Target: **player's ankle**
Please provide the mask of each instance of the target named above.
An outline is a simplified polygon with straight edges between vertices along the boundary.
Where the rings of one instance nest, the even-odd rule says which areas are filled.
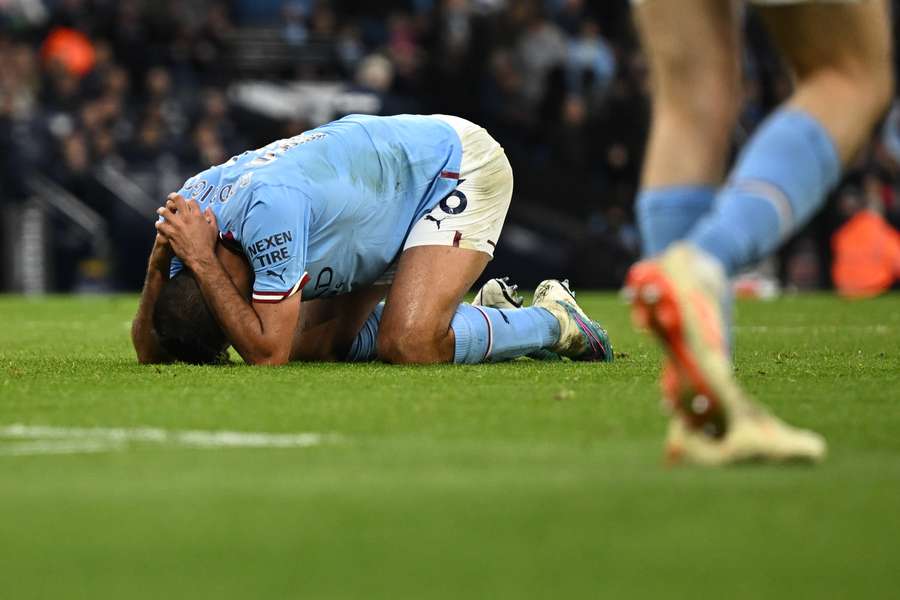
[[[696,244],[685,241],[673,246],[673,248],[681,248],[691,254],[692,265],[691,269],[703,285],[721,297],[725,292],[728,278],[726,265],[719,257]]]

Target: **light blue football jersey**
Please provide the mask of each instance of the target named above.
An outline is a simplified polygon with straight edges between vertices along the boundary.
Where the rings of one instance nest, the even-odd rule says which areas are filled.
[[[452,127],[435,117],[411,115],[384,117],[353,115],[232,158],[189,179],[179,193],[198,202],[202,210],[210,205],[216,216],[222,241],[240,248],[255,271],[254,302],[277,302],[303,288],[303,300],[341,294],[374,283],[398,256],[411,228],[457,186],[462,150],[460,140]],[[173,261],[172,275],[181,269],[179,261]]]

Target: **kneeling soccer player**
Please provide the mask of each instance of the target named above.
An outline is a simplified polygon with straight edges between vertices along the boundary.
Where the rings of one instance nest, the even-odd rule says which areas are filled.
[[[159,209],[158,231],[132,336],[140,363],[179,360],[201,363],[214,362],[231,343],[248,364],[283,364],[293,360],[381,360],[393,363],[474,363],[505,360],[547,349],[576,360],[613,360],[607,333],[584,314],[565,284],[551,279],[539,286],[534,307],[509,310],[461,304],[462,298],[492,258],[512,196],[513,175],[503,149],[484,129],[460,118],[442,115],[379,117],[354,115],[233,158],[193,177]]]

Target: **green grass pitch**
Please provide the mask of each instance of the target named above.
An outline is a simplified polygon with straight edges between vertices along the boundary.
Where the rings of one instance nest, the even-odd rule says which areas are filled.
[[[884,598],[900,596],[900,296],[851,304],[823,294],[739,305],[736,360],[739,376],[749,389],[785,418],[826,434],[832,455],[822,467],[744,467],[721,471],[663,467],[660,450],[665,428],[657,393],[658,350],[630,328],[626,309],[613,295],[582,294],[585,307],[609,328],[619,358],[614,365],[529,362],[469,367],[404,368],[381,365],[295,365],[285,368],[136,366],[127,336],[136,298],[0,298],[0,497],[0,598],[283,598],[450,599],[473,598]],[[10,425],[337,434],[320,445],[296,448],[195,448],[164,440],[132,441],[89,453],[91,439],[27,439],[10,434]]]

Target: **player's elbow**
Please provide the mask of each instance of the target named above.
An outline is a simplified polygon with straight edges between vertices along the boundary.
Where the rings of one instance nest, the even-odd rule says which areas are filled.
[[[157,358],[159,357],[144,354],[139,350],[137,350],[137,361],[139,365],[161,364],[159,363],[163,362]]]
[[[272,356],[262,356],[258,357],[254,357],[249,359],[245,359],[247,363],[253,366],[265,366],[270,367],[286,365],[289,361],[288,358]]]
[[[290,359],[290,354],[289,350],[274,349],[268,348],[258,348],[241,354],[247,364],[255,366],[281,366],[287,364]]]
[[[158,364],[163,362],[161,358],[160,353],[154,344],[154,340],[150,338],[150,334],[143,325],[143,324],[136,319],[132,322],[131,337],[132,344],[136,355],[138,364],[142,365],[153,364]]]
[[[143,329],[141,321],[136,318],[131,323],[130,335],[132,343],[136,351],[140,354],[140,349],[142,338]]]

